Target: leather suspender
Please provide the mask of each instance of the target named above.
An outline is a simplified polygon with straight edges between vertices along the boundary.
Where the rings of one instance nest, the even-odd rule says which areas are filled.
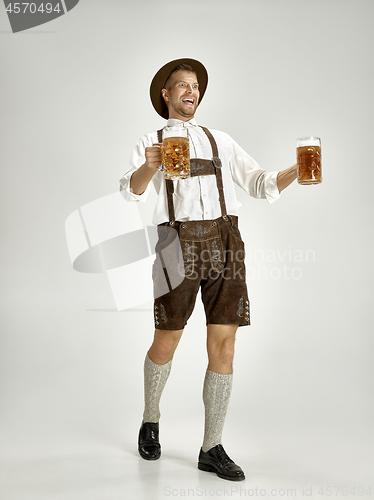
[[[215,169],[216,178],[217,186],[219,193],[219,198],[221,209],[221,213],[223,218],[225,219],[227,215],[226,207],[223,188],[222,173],[222,163],[218,155],[218,150],[216,142],[213,136],[209,130],[205,127],[201,127],[206,134],[211,144],[213,156],[212,161],[214,165]]]
[[[173,181],[169,179],[165,179],[166,185],[167,197],[169,220],[173,225],[175,221],[175,216],[173,198],[174,188]],[[158,142],[162,144],[162,129],[157,131],[158,138]]]

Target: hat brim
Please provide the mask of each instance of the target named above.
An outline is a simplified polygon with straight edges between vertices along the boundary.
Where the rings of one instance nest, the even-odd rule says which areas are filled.
[[[150,87],[150,97],[154,108],[160,116],[168,120],[168,110],[161,92],[168,77],[173,70],[178,66],[182,64],[190,65],[196,72],[198,82],[200,95],[198,105],[201,103],[207,87],[208,79],[207,71],[203,64],[196,60],[187,58],[184,58],[171,61],[165,65],[157,72],[152,81]]]

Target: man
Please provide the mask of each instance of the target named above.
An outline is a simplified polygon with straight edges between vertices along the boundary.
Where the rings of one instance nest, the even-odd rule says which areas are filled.
[[[167,120],[167,129],[183,127],[188,131],[191,160],[191,177],[184,180],[165,180],[161,170],[162,160],[161,148],[162,131],[147,134],[138,143],[131,157],[130,168],[120,181],[125,199],[145,201],[152,181],[158,194],[153,222],[160,227],[174,228],[178,233],[183,254],[184,271],[182,283],[161,296],[155,295],[155,328],[154,339],[144,362],[144,389],[145,407],[137,445],[141,457],[148,460],[157,460],[161,454],[159,439],[159,404],[162,392],[170,372],[173,355],[194,306],[196,296],[200,287],[206,315],[208,365],[204,382],[203,399],[205,410],[205,424],[204,437],[198,460],[198,469],[214,473],[224,479],[238,481],[246,478],[242,469],[231,460],[222,446],[222,432],[232,386],[234,345],[237,327],[249,324],[249,304],[245,280],[244,247],[237,225],[237,216],[241,204],[236,199],[233,180],[255,198],[266,198],[270,203],[278,198],[280,192],[297,177],[297,165],[281,172],[266,172],[225,133],[198,126],[194,118],[196,110],[203,98],[208,80],[206,69],[200,62],[192,59],[179,59],[168,63],[159,70],[152,81],[150,91],[152,103],[156,111]],[[154,277],[155,288],[165,272],[165,263],[155,259]],[[210,258],[203,258],[204,251]],[[158,245],[162,247],[161,236]]]

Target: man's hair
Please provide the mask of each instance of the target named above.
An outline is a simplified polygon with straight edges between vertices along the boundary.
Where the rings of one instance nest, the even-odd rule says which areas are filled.
[[[169,90],[170,86],[170,82],[172,75],[179,71],[183,71],[182,70],[191,72],[195,74],[197,78],[197,74],[194,68],[191,66],[187,64],[182,64],[178,66],[170,73],[165,82],[163,88],[165,88]]]

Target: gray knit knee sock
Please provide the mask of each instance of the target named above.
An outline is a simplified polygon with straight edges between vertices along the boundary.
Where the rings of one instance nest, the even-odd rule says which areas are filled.
[[[163,365],[159,365],[153,362],[149,357],[147,352],[144,364],[144,396],[145,406],[143,416],[143,422],[151,422],[155,423],[159,422],[160,415],[159,406],[161,395],[171,370],[172,360]]]
[[[205,408],[205,423],[204,438],[202,448],[203,452],[206,452],[218,444],[222,444],[222,433],[229,402],[232,386],[233,374],[221,374],[207,370],[204,382],[203,393],[203,400]]]

